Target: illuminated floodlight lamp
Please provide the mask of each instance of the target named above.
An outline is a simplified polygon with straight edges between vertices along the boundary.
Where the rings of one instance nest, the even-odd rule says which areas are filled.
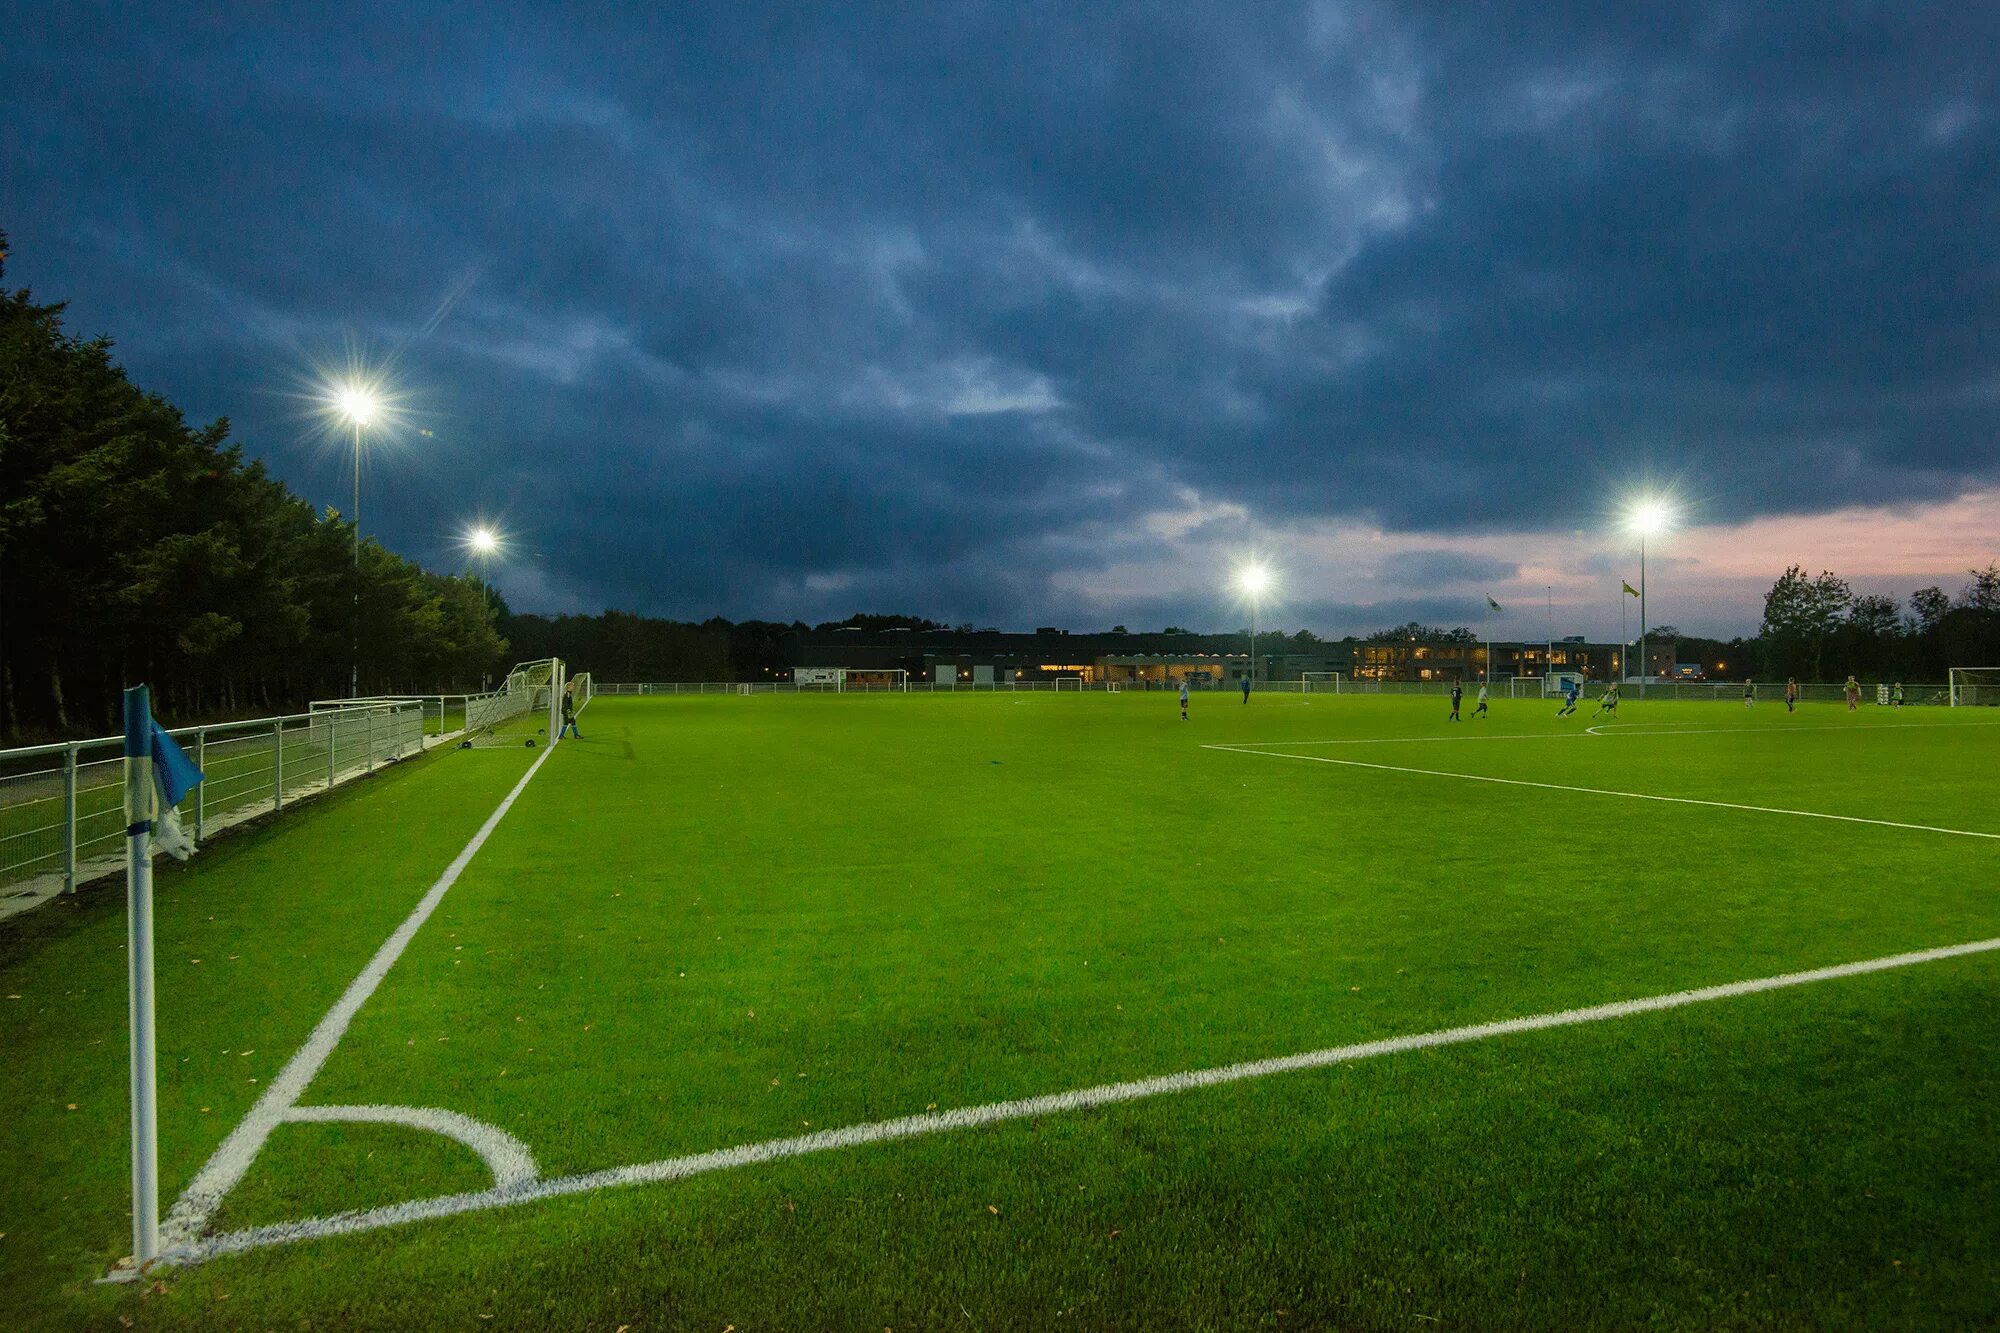
[[[1272,586],[1272,576],[1267,567],[1254,563],[1245,566],[1238,571],[1237,582],[1240,589],[1247,595],[1254,599],[1264,594]]]
[[[382,407],[379,395],[366,385],[351,381],[331,386],[328,395],[328,400],[334,412],[357,427],[367,427],[375,421]]]
[[[465,544],[469,551],[477,557],[487,557],[497,553],[501,540],[499,534],[491,528],[483,525],[469,529],[465,537]]]
[[[1659,534],[1669,526],[1673,517],[1668,505],[1658,500],[1647,499],[1635,503],[1628,512],[1628,527],[1643,536]]]

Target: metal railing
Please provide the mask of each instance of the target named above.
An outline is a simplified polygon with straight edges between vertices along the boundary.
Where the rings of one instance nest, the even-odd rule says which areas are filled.
[[[493,697],[493,692],[483,693],[416,694],[390,694],[350,698],[336,698],[310,701],[308,707],[313,712],[377,705],[414,704],[422,709],[425,735],[435,738],[465,729],[467,715],[474,701]]]
[[[322,708],[308,713],[175,729],[170,732],[206,776],[183,803],[181,814],[197,839],[358,777],[425,747],[427,713],[419,703],[398,701],[350,701],[347,708]],[[124,853],[122,736],[0,750],[0,899],[46,897],[118,868]]]
[[[906,689],[902,684],[805,684],[790,682],[637,682],[596,684],[593,694],[606,696],[804,694],[998,693],[1017,692],[1173,692],[1179,689],[1179,681],[1081,681],[1065,678],[986,683],[910,680]],[[1254,693],[1441,697],[1450,693],[1451,681],[1386,681],[1345,679],[1338,681],[1257,681]],[[1741,682],[1625,682],[1624,698],[1676,701],[1742,702],[1746,688]],[[1517,677],[1498,680],[1491,691],[1496,698],[1555,699],[1560,692],[1545,692],[1540,677]],[[1932,683],[1905,684],[1905,702],[1911,705],[1948,703],[1946,686]],[[1832,683],[1801,684],[1799,699],[1808,702],[1840,702],[1844,697],[1844,685]],[[1783,703],[1785,683],[1759,682],[1753,688],[1758,703]],[[1240,692],[1241,680],[1205,683],[1197,677],[1188,678],[1194,692]],[[1872,707],[1878,703],[1878,684],[1871,682],[1862,686],[1862,702]],[[1585,684],[1585,697],[1594,699],[1607,682],[1592,680]],[[1467,693],[1477,693],[1477,682],[1465,682]]]

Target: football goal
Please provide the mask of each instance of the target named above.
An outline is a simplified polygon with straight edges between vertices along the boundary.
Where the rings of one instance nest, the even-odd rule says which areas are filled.
[[[1058,691],[1070,689],[1081,691],[1084,683],[1081,677],[1058,676],[1053,680],[1054,688]]]
[[[1319,672],[1306,671],[1301,674],[1301,682],[1302,692],[1307,694],[1320,693],[1338,694],[1343,693],[1344,673],[1327,671]]]
[[[2000,706],[2000,667],[1954,667],[1949,669],[1949,702],[1951,707],[1974,706]]]
[[[552,658],[520,663],[511,669],[499,690],[467,699],[465,713],[465,737],[460,748],[481,748],[503,744],[532,744],[537,733],[552,738],[559,728],[560,691],[553,684],[563,676],[561,660]],[[546,722],[546,730],[512,721],[525,715],[535,722]]]

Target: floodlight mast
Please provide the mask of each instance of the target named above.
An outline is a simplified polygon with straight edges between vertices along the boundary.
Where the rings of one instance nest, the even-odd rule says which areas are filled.
[[[1251,605],[1251,616],[1249,646],[1249,678],[1253,685],[1257,677],[1257,656],[1256,649],[1258,613],[1261,596],[1271,583],[1269,570],[1261,564],[1254,563],[1244,567],[1237,576],[1238,586],[1248,595]]]
[[[1628,516],[1628,526],[1639,534],[1641,551],[1640,599],[1641,603],[1641,657],[1640,692],[1642,699],[1646,694],[1650,664],[1648,645],[1647,585],[1647,540],[1649,536],[1664,531],[1670,521],[1670,512],[1662,502],[1648,499],[1634,505]]]
[[[358,698],[358,666],[360,565],[360,492],[363,431],[375,416],[379,407],[375,394],[366,386],[350,382],[333,388],[331,399],[335,412],[351,423],[353,434],[353,576],[350,697]]]

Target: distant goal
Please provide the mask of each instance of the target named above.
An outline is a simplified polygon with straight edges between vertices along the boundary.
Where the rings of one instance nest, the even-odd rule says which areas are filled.
[[[1339,694],[1345,692],[1345,673],[1329,671],[1312,672],[1308,671],[1301,674],[1302,692],[1307,694],[1320,693]]]
[[[1949,702],[1952,707],[1979,706],[2000,706],[2000,667],[1954,667],[1949,670]]]

